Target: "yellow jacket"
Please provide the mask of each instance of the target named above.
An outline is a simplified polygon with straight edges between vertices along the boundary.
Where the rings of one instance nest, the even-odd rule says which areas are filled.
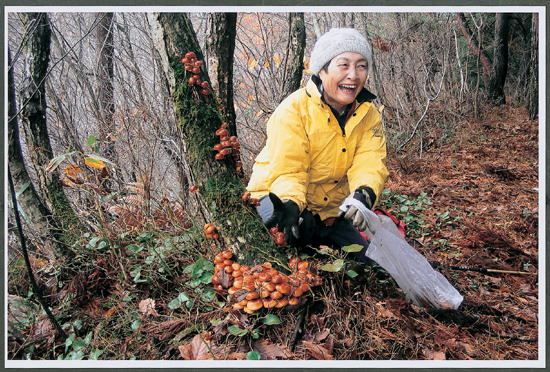
[[[256,159],[247,189],[251,192],[251,197],[259,198],[273,192],[282,199],[286,198],[295,201],[302,211],[307,207],[322,220],[339,215],[338,207],[349,194],[360,186],[370,187],[378,197],[382,191],[388,174],[386,166],[386,143],[381,124],[381,116],[371,100],[375,97],[365,89],[359,94],[358,100],[366,96],[367,100],[363,102],[356,102],[356,108],[345,124],[344,134],[329,106],[323,102],[317,86],[310,80],[306,87],[294,92],[279,105],[270,118],[267,125],[267,143]]]

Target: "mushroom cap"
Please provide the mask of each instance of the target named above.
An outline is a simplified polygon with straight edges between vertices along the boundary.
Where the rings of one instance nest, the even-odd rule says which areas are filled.
[[[299,303],[299,298],[297,297],[291,297],[290,299],[289,297],[288,304],[291,305],[295,305]]]
[[[271,291],[267,290],[266,288],[262,288],[260,292],[260,297],[262,298],[266,298],[270,297],[270,295]]]
[[[238,288],[236,289],[241,289],[243,285],[243,281],[241,277],[238,277],[234,279],[233,287]]]
[[[283,282],[282,276],[281,274],[277,274],[272,277],[272,283],[277,284],[279,284]]]
[[[242,275],[242,271],[240,270],[236,270],[235,271],[234,266],[232,266],[233,270],[232,275],[234,278],[241,277]]]
[[[259,279],[264,282],[270,282],[272,279],[272,275],[266,272],[262,272],[259,276]]]
[[[272,291],[270,295],[270,297],[276,300],[280,299],[284,296],[281,292],[277,291]]]
[[[283,283],[276,285],[276,290],[283,294],[284,295],[288,295],[291,293],[292,289],[292,288],[289,283]]]
[[[276,306],[278,302],[278,301],[272,298],[266,298],[262,300],[263,306],[266,308],[271,308]]]
[[[301,261],[299,257],[294,257],[289,260],[289,268],[292,270],[296,270],[296,269],[298,265]]]
[[[299,288],[295,288],[292,294],[294,298],[295,297],[299,297],[302,296],[303,292],[301,289],[302,288],[297,287]]]
[[[282,298],[280,299],[279,299],[277,304],[276,307],[277,308],[281,308],[287,305],[289,301],[287,298]]]
[[[249,300],[246,306],[249,309],[253,311],[255,311],[261,309],[263,305],[261,300],[259,299],[255,299],[253,300]]]
[[[220,284],[218,275],[216,274],[212,277],[211,281],[213,285],[218,285]]]

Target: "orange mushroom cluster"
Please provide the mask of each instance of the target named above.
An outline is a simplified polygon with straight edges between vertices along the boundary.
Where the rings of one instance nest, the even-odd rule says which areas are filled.
[[[216,160],[223,160],[227,156],[232,156],[235,161],[235,165],[238,173],[240,173],[243,165],[241,161],[239,161],[240,149],[240,144],[236,136],[228,136],[227,123],[222,123],[219,129],[216,130],[215,134],[220,137],[220,142],[213,146],[213,150],[217,152],[215,156]]]
[[[247,202],[255,206],[259,206],[260,204],[259,200],[256,198],[251,198],[251,193],[249,192],[244,192],[242,196],[242,198],[243,202]]]
[[[191,52],[187,52],[181,62],[185,64],[184,69],[192,73],[192,76],[189,78],[188,83],[190,85],[196,85],[202,88],[201,94],[205,95],[209,95],[211,92],[209,88],[209,82],[200,80],[200,72],[203,65],[202,61],[197,60],[195,53],[190,51]]]
[[[224,293],[226,288],[228,293],[232,296],[233,309],[241,310],[250,314],[262,308],[280,308],[298,305],[303,297],[307,296],[310,286],[316,286],[321,285],[321,278],[308,270],[309,265],[307,261],[302,261],[297,257],[289,260],[289,266],[292,271],[290,275],[286,275],[273,268],[269,262],[251,267],[240,264],[231,260],[233,256],[231,252],[226,250],[215,256],[215,274],[212,279],[212,283],[217,291]]]
[[[287,243],[284,238],[284,232],[280,232],[277,227],[273,227],[269,229],[270,234],[271,234],[276,245],[280,246],[281,247],[286,247],[287,245]]]
[[[207,239],[215,239],[215,240],[219,239],[219,235],[216,231],[216,228],[213,224],[209,223],[208,223],[203,226],[204,232],[205,230],[205,235]]]

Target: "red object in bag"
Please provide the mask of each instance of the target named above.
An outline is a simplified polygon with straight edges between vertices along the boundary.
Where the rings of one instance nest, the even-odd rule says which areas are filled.
[[[384,209],[378,207],[373,210],[373,212],[378,215],[383,215],[388,217],[392,219],[400,233],[405,239],[405,229],[406,225],[403,221],[399,220]],[[368,241],[368,238],[364,232],[361,232],[361,236],[362,235],[364,239]]]

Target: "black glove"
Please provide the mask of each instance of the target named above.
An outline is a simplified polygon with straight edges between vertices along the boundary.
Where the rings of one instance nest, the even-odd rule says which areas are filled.
[[[311,211],[307,209],[305,209],[300,216],[299,221],[299,234],[300,238],[296,245],[296,246],[305,247],[309,243],[313,236],[317,225],[314,217]]]
[[[376,197],[372,189],[364,186],[360,186],[354,193],[353,198],[360,201],[363,204],[370,210],[372,207]],[[360,231],[364,231],[367,227],[367,222],[362,214],[358,210],[356,207],[352,206],[345,213],[344,218],[351,220],[353,225],[359,229]]]
[[[273,193],[269,193],[269,197],[273,205],[274,210],[272,216],[264,223],[268,229],[277,225],[278,230],[284,232],[284,239],[288,244],[293,245],[297,242],[300,237],[299,226],[299,221],[300,211],[298,206],[294,201],[290,200],[283,202],[281,200],[278,196]]]

